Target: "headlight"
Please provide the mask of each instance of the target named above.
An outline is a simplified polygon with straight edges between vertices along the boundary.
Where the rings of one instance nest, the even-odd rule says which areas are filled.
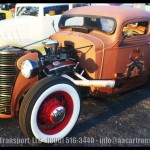
[[[21,69],[22,75],[26,78],[31,78],[37,75],[39,71],[39,65],[37,61],[33,60],[25,60],[21,65]]]

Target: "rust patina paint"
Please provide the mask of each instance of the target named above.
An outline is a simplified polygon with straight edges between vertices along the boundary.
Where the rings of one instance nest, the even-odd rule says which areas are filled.
[[[80,64],[83,68],[85,68],[89,76],[93,79],[114,79],[120,82],[120,81],[125,85],[121,88],[112,88],[114,89],[106,88],[101,88],[91,87],[91,92],[97,92],[107,94],[111,94],[124,91],[145,83],[148,79],[148,75],[150,74],[149,70],[150,70],[148,57],[150,56],[148,50],[150,47],[146,45],[149,41],[149,32],[145,35],[136,38],[136,37],[131,40],[132,46],[125,47],[119,45],[123,39],[122,30],[124,25],[128,22],[145,21],[149,21],[150,17],[149,13],[141,9],[133,8],[122,6],[88,6],[90,7],[77,8],[64,12],[64,15],[79,15],[77,14],[88,15],[101,16],[114,18],[117,24],[116,29],[114,33],[110,35],[103,33],[97,30],[94,30],[86,34],[78,32],[74,32],[71,28],[62,29],[57,33],[51,36],[51,39],[56,39],[64,46],[67,41],[73,42],[74,48],[81,47],[88,45],[93,45],[93,47],[86,53],[88,49],[86,48],[78,52]],[[132,78],[128,78],[125,76],[128,66],[131,62],[130,57],[135,49],[139,46],[143,54],[144,52],[145,54],[141,60],[144,61],[144,66],[146,66],[146,70],[143,70],[142,74],[136,77]],[[125,77],[118,77],[121,73]]]

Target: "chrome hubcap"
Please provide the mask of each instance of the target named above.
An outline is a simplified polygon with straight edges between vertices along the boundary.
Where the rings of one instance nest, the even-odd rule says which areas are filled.
[[[57,125],[59,123],[64,119],[65,115],[65,111],[64,107],[60,106],[55,109],[54,110],[51,115],[52,117],[53,123],[54,121]]]

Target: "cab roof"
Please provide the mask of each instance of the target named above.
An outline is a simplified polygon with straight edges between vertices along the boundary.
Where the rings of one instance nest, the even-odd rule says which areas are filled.
[[[83,6],[85,7],[80,7],[74,8],[63,13],[66,14],[82,14],[87,15],[104,16],[111,17],[121,21],[134,18],[141,18],[145,17],[150,18],[150,13],[142,9],[138,8],[129,7],[125,6]]]

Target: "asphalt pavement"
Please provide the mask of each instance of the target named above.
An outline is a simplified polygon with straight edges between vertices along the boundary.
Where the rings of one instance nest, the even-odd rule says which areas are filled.
[[[18,117],[10,119],[0,119],[0,147],[150,147],[150,87],[150,83],[147,84],[129,92],[123,94],[118,97],[104,99],[104,98],[82,97],[82,104],[80,116],[75,126],[69,134],[63,140],[53,144],[43,144],[36,141],[32,143],[29,142],[28,138],[25,138],[20,129],[18,121]]]

